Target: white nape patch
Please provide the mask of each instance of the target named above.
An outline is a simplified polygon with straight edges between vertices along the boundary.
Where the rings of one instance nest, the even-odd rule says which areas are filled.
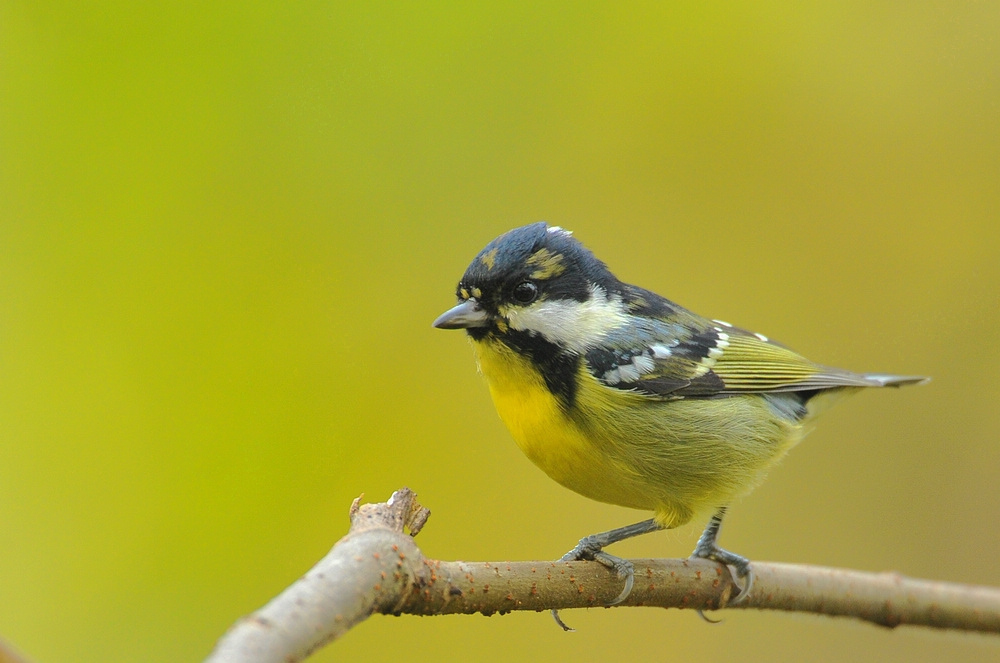
[[[627,324],[629,320],[619,297],[610,298],[600,286],[592,285],[590,299],[583,302],[572,300],[541,300],[526,307],[510,307],[502,312],[513,329],[540,334],[548,340],[561,345],[571,351],[580,354],[599,346],[608,333]]]
[[[716,319],[712,321],[727,328],[731,328],[733,325],[725,321]]]
[[[548,226],[546,232],[556,234],[562,234],[568,236],[572,236],[572,231],[564,229],[559,226]]]
[[[651,345],[649,349],[652,353],[653,358],[658,359],[664,359],[671,356],[672,352],[670,348],[661,344]]]
[[[768,342],[769,338],[766,336],[762,334],[758,333],[754,333],[755,336],[760,340],[764,342]]]

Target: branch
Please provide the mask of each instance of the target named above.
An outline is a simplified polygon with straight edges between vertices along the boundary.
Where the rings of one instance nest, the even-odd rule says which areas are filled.
[[[28,659],[25,658],[17,652],[8,644],[2,640],[0,640],[0,663],[28,663]]]
[[[207,661],[291,662],[300,660],[373,614],[501,614],[516,610],[541,610],[605,606],[620,593],[622,582],[597,562],[444,562],[425,558],[412,540],[430,514],[415,501],[415,494],[404,487],[383,504],[351,504],[351,529],[315,567],[260,610],[238,622],[224,635]],[[898,573],[871,573],[822,567],[754,561],[755,582],[751,594],[737,606],[726,605],[737,589],[727,567],[702,559],[636,559],[634,591],[619,605],[716,610],[725,608],[778,610],[851,617],[886,627],[909,625],[1000,634],[1000,589],[906,578]]]

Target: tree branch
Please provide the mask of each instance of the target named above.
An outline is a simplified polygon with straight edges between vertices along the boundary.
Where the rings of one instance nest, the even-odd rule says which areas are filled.
[[[299,661],[373,614],[500,614],[516,610],[541,610],[604,606],[619,594],[623,582],[597,562],[444,562],[425,558],[412,540],[430,515],[405,487],[383,504],[351,504],[351,529],[315,567],[260,610],[236,623],[220,641],[207,660],[213,663],[228,661]],[[909,625],[1000,634],[1000,593],[999,589],[906,578],[898,573],[871,573],[822,567],[754,561],[755,582],[750,596],[736,607],[727,605],[736,588],[729,570],[716,563],[699,559],[636,559],[634,590],[620,605],[715,610],[726,608],[781,610],[856,618],[886,627]]]
[[[28,659],[25,658],[4,641],[0,639],[0,663],[28,663]]]

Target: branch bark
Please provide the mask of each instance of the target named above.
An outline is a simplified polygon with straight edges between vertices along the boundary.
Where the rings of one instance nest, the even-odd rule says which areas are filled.
[[[23,657],[21,654],[16,651],[12,647],[2,640],[0,640],[0,663],[28,663],[28,659]]]
[[[261,609],[239,621],[222,637],[207,662],[288,662],[301,660],[373,614],[500,614],[516,610],[541,610],[605,606],[620,593],[622,582],[597,562],[446,562],[425,558],[412,540],[429,515],[406,487],[381,504],[351,504],[351,529],[315,567]],[[897,573],[870,573],[841,569],[754,561],[755,582],[750,595],[736,607],[727,604],[737,590],[729,570],[709,560],[635,559],[635,588],[621,605],[716,610],[727,608],[779,610],[856,618],[886,627],[909,625],[1000,634],[1000,589],[907,578]]]

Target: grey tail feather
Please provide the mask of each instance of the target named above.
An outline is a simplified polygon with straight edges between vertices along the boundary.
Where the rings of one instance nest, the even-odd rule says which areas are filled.
[[[870,373],[862,375],[866,380],[872,382],[874,386],[884,386],[899,387],[913,384],[915,385],[924,384],[930,381],[930,377],[922,376],[905,376]]]

